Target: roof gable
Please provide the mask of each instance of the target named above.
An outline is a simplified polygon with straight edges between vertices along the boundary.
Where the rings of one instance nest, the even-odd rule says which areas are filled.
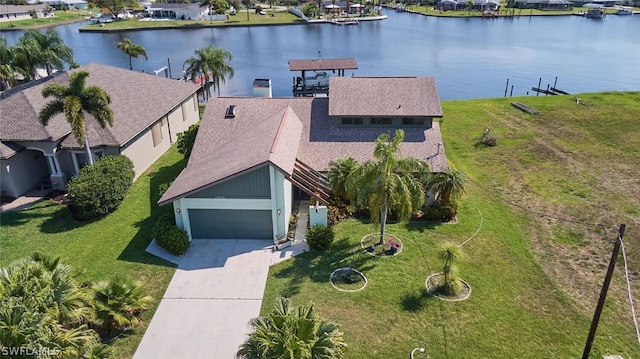
[[[329,116],[380,117],[424,116],[433,117],[442,117],[442,110],[434,77],[331,77],[329,86],[330,90]]]

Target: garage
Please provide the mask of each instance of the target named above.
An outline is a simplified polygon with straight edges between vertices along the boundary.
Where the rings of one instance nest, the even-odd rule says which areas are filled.
[[[188,212],[191,229],[191,234],[193,239],[273,239],[273,227],[271,210],[210,209],[189,209]]]

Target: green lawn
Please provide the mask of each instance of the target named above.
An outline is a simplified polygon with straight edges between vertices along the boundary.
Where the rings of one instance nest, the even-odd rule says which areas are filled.
[[[376,231],[372,225],[353,220],[336,226],[338,244],[329,253],[308,253],[271,268],[262,309],[267,312],[278,295],[290,296],[296,304],[315,302],[321,314],[342,325],[349,348],[347,358],[404,358],[414,348],[426,345],[431,358],[567,358],[581,356],[612,247],[604,241],[604,231],[599,227],[538,216],[532,212],[591,223],[602,223],[610,239],[619,223],[627,223],[626,245],[636,298],[640,292],[637,280],[640,269],[639,206],[640,131],[636,122],[640,112],[640,93],[612,93],[608,94],[581,94],[580,99],[593,105],[578,105],[572,96],[474,100],[444,102],[442,130],[448,159],[472,178],[459,212],[459,224],[430,225],[425,223],[393,224],[388,230],[403,239],[403,252],[392,258],[374,258],[360,252],[359,241],[365,234]],[[627,300],[620,258],[591,354],[594,359],[607,354],[617,354],[627,358],[640,357],[640,353]],[[481,226],[478,234],[463,247],[466,257],[460,265],[462,276],[472,287],[471,299],[460,302],[445,302],[425,294],[424,281],[428,275],[441,269],[436,248],[444,241],[462,243]],[[329,284],[329,275],[334,269],[351,265],[368,276],[369,284],[362,292],[340,293]],[[490,148],[475,145],[486,126],[498,136],[498,147]],[[512,107],[509,101],[521,101],[542,111],[542,115],[527,115]],[[526,210],[507,204],[506,200]]]
[[[52,18],[45,18],[21,20],[17,21],[0,22],[0,30],[18,29],[39,28],[60,25],[66,23],[82,21],[88,15],[86,11],[76,10],[70,10],[65,12],[59,11],[55,12],[56,16]]]
[[[131,358],[168,285],[176,266],[144,252],[151,239],[151,229],[160,209],[155,203],[159,199],[158,185],[172,181],[183,167],[184,162],[174,146],[142,176],[135,182],[128,196],[117,211],[103,219],[92,223],[83,224],[71,220],[66,208],[51,201],[42,201],[30,208],[19,212],[5,213],[1,215],[0,237],[0,265],[5,266],[16,259],[27,256],[37,250],[61,258],[63,262],[71,265],[80,272],[80,279],[84,281],[95,281],[111,278],[117,275],[141,281],[145,284],[149,294],[154,297],[155,301],[151,309],[142,315],[144,325],[136,329],[134,333],[114,342],[113,347],[117,358]]]
[[[266,15],[262,15],[256,14],[252,8],[249,12],[249,21],[247,21],[247,16],[246,11],[239,11],[235,16],[229,16],[227,21],[189,20],[163,21],[140,21],[136,19],[122,20],[104,24],[90,24],[82,27],[82,31],[100,31],[134,29],[165,28],[193,28],[210,27],[260,25],[277,25],[298,23],[304,21],[287,11],[273,11],[265,9]]]

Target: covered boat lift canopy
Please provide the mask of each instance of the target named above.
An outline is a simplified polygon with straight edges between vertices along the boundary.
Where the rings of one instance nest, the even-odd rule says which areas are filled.
[[[356,58],[323,59],[319,58],[317,59],[294,59],[288,61],[289,65],[290,71],[301,71],[301,77],[294,77],[293,86],[293,92],[294,96],[315,96],[319,94],[327,94],[329,90],[328,88],[329,76],[327,72],[331,71],[338,76],[345,76],[345,70],[353,70],[358,69]],[[313,71],[316,73],[312,76],[306,76],[306,71]]]

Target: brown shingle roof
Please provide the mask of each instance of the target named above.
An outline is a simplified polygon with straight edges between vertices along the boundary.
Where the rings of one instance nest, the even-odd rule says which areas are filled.
[[[419,116],[442,117],[442,110],[435,80],[433,77],[331,77],[329,85],[331,100],[329,110],[330,116],[343,116],[366,117],[370,116],[383,117]],[[351,95],[357,93],[358,97]]]
[[[177,81],[157,76],[99,64],[90,64],[77,69],[89,71],[90,75],[87,79],[87,86],[97,86],[105,90],[111,97],[111,107],[114,113],[114,125],[103,130],[89,114],[86,120],[87,132],[91,146],[107,145],[112,146],[122,146],[146,129],[184,100],[193,95],[198,89],[197,85]],[[0,139],[20,141],[55,141],[70,133],[70,128],[63,115],[55,116],[45,128],[38,121],[38,113],[50,99],[44,99],[41,94],[46,83],[53,82],[68,84],[70,73],[62,73],[47,82],[28,88],[0,101],[0,112],[2,124],[0,128]],[[77,141],[72,135],[61,142],[64,147],[78,147]]]
[[[372,127],[354,128],[336,127],[336,119],[328,115],[330,102],[335,100],[333,91],[330,98],[276,98],[224,97],[211,99],[204,115],[189,163],[158,203],[165,204],[259,166],[271,162],[287,174],[291,173],[290,166],[296,158],[319,171],[327,171],[330,161],[351,156],[361,162],[372,159],[376,138],[383,132],[393,133],[396,128]],[[400,147],[403,156],[420,158],[429,162],[433,171],[440,172],[447,166],[444,148],[438,145],[442,140],[438,123],[434,122],[432,128],[405,128],[405,140]],[[225,119],[226,110],[231,104],[236,106],[236,118]]]
[[[188,164],[158,202],[162,204],[215,184],[271,162],[289,176],[292,171],[303,126],[293,110],[284,102],[262,109],[243,99],[228,98],[229,101],[210,101],[203,119]],[[237,105],[236,117],[231,119],[224,116],[229,105]]]
[[[342,58],[338,59],[294,59],[288,61],[290,69],[290,71],[327,70],[350,69],[358,69],[357,62],[355,58]]]
[[[11,157],[17,153],[25,149],[24,148],[24,147],[20,145],[16,144],[12,142],[0,142],[0,159],[7,159]]]

